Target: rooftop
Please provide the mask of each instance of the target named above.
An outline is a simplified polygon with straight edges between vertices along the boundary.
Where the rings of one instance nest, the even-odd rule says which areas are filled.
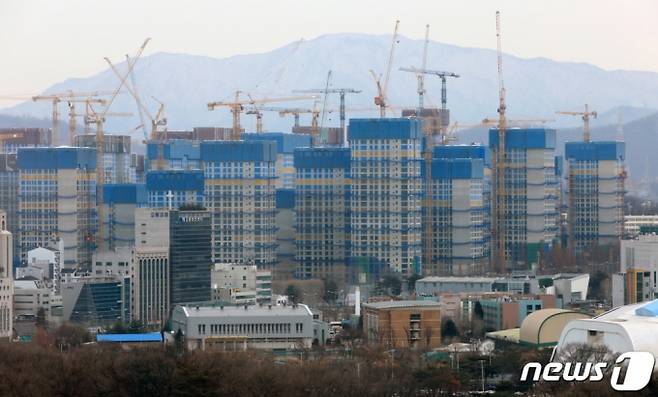
[[[125,343],[148,342],[163,342],[162,334],[158,332],[152,332],[150,333],[126,334],[98,334],[96,337],[97,342]]]
[[[440,304],[434,301],[418,300],[403,300],[399,301],[390,301],[367,303],[365,303],[361,306],[365,307],[377,309],[409,308],[418,307],[432,307],[439,308]]]
[[[312,313],[308,306],[301,304],[295,305],[262,305],[228,306],[179,306],[174,310],[182,310],[186,317],[235,317],[242,316],[246,317],[251,316],[289,316],[293,315],[304,316],[310,316]]]
[[[494,282],[498,280],[502,280],[502,278],[482,277],[454,277],[428,276],[417,281],[422,282],[440,282],[447,283],[445,282],[460,283],[470,282],[473,283],[481,283]]]

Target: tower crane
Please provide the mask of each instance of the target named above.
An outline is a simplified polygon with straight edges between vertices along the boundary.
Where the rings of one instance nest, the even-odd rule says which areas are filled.
[[[134,57],[132,62],[128,62],[128,68],[126,73],[120,79],[120,83],[113,92],[103,110],[99,112],[94,112],[90,105],[91,116],[85,121],[96,125],[96,154],[97,158],[96,173],[97,195],[97,214],[99,225],[97,237],[97,247],[99,250],[103,249],[104,238],[103,221],[103,198],[105,178],[104,171],[104,134],[103,125],[105,121],[105,117],[109,116],[109,112],[111,105],[123,86],[126,85],[126,80],[139,59],[150,39],[151,38],[147,38],[140,47]]]
[[[498,114],[498,144],[493,157],[494,196],[493,205],[492,232],[495,243],[495,253],[493,257],[496,270],[500,271],[504,270],[506,258],[506,226],[503,219],[507,217],[506,202],[507,198],[506,193],[505,179],[506,175],[506,150],[505,145],[507,121],[506,118],[506,92],[503,77],[503,73],[501,33],[500,12],[496,11],[497,66],[499,95]]]
[[[271,111],[279,113],[280,117],[284,117],[287,115],[294,115],[294,127],[300,127],[300,114],[311,114],[311,124],[310,133],[313,147],[319,144],[318,140],[319,136],[319,121],[320,111],[314,107],[313,109],[305,108],[295,108],[273,107],[260,107],[258,111]],[[247,113],[248,115],[251,110],[248,110]]]
[[[251,105],[253,106],[258,104],[305,100],[315,98],[315,96],[297,96],[270,98],[254,99],[250,97],[244,100],[240,100],[240,94],[243,92],[238,90],[235,94],[235,101],[221,101],[211,102],[207,104],[208,110],[210,111],[214,110],[218,107],[228,107],[231,111],[233,120],[232,127],[232,131],[231,140],[240,140],[240,115],[245,109],[245,105]]]
[[[345,98],[346,94],[358,94],[362,91],[354,88],[327,88],[322,89],[317,89],[295,90],[292,92],[299,93],[312,93],[325,94],[325,96],[328,94],[339,94],[340,102],[340,127],[345,135],[346,119]]]
[[[395,48],[398,41],[397,39],[398,35],[399,20],[396,21],[392,38],[390,50],[385,72],[383,85],[381,81],[381,76],[378,76],[372,69],[370,72],[374,80],[377,87],[377,91],[378,95],[374,97],[374,102],[380,109],[380,117],[386,117],[387,97],[387,92],[391,69],[394,57]]]
[[[585,103],[583,112],[567,111],[557,111],[556,114],[577,116],[581,116],[584,124],[583,129],[583,138],[584,142],[590,142],[591,137],[590,136],[590,124],[589,126],[590,116],[596,119],[598,115],[596,111],[589,111],[589,105]]]
[[[103,106],[108,102],[102,98],[90,98],[92,97],[84,99],[68,99],[67,104],[69,108],[69,143],[71,146],[75,146],[75,137],[77,128],[76,125],[76,117],[83,116],[89,117],[89,111],[91,104],[98,104]],[[80,114],[76,113],[75,104],[79,102],[85,103],[86,114]],[[88,124],[84,122],[85,128],[85,133],[88,129]]]
[[[164,127],[166,130],[167,120],[164,114],[164,104],[152,96],[154,100],[160,104],[159,108],[155,116],[148,110],[141,100],[135,84],[133,69],[134,63],[128,55],[126,55],[126,62],[129,67],[129,72],[128,74],[131,78],[131,84],[129,84],[110,60],[106,56],[105,60],[119,80],[122,81],[126,88],[133,97],[138,107],[141,122],[141,126],[144,134],[144,143],[149,139],[146,133],[146,129],[144,124],[143,115],[144,113],[151,123],[150,140],[157,141],[157,156],[156,169],[160,170],[164,169],[164,155],[163,140],[158,138],[158,133],[159,127]]]

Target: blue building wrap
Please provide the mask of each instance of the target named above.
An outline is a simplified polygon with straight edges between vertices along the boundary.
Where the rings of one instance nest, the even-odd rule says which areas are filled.
[[[421,139],[422,135],[421,120],[416,118],[370,118],[366,119],[351,119],[349,123],[348,136],[348,140],[366,140]]]
[[[555,169],[555,175],[559,177],[561,177],[563,173],[564,161],[564,157],[562,156],[556,156],[554,161]]]
[[[513,128],[506,130],[506,140],[505,145],[506,149],[555,149],[556,145],[556,132],[554,129],[540,128]],[[498,128],[493,128],[489,130],[489,148],[498,148]]]
[[[163,144],[163,159],[186,159],[194,161],[200,159],[200,143],[196,141],[180,139],[178,140],[172,140]],[[150,160],[156,160],[157,158],[158,143],[149,141],[147,144],[147,158]]]
[[[293,209],[295,205],[295,189],[277,189],[275,197],[276,201],[276,208],[283,209]]]
[[[146,191],[195,191],[204,192],[204,175],[202,170],[165,170],[163,171],[149,171],[146,175]]]
[[[448,179],[452,180],[457,179],[482,179],[484,176],[484,161],[481,159],[460,159],[436,159],[432,161],[432,179],[435,180]]]
[[[276,142],[268,140],[263,141],[203,141],[201,144],[201,160],[207,162],[232,162],[251,161],[266,162],[268,161],[275,162],[277,157]]]
[[[294,151],[294,166],[296,169],[311,168],[342,168],[346,170],[350,170],[351,158],[351,152],[349,148],[299,148]]]
[[[96,170],[96,150],[92,148],[62,147],[39,147],[37,148],[18,148],[17,160],[18,168],[25,170],[48,169],[52,170],[63,169],[83,169]]]
[[[456,159],[460,158],[465,159],[482,159],[485,167],[491,167],[491,152],[489,148],[481,144],[475,144],[473,145],[442,145],[433,147],[433,159]]]
[[[565,145],[565,157],[570,160],[572,159],[578,161],[624,160],[625,156],[625,143],[620,141],[598,141],[596,142],[567,142]]]
[[[104,202],[108,204],[132,204],[141,205],[147,203],[146,186],[143,184],[105,184],[103,192]]]
[[[277,153],[292,154],[296,148],[309,147],[311,144],[311,137],[310,135],[275,132],[266,132],[264,133],[250,133],[242,134],[242,139],[245,141],[274,141],[276,144]]]

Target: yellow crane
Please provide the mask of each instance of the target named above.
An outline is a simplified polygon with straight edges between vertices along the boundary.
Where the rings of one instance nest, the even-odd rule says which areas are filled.
[[[96,112],[91,109],[91,114],[86,122],[96,124],[96,152],[97,164],[96,171],[97,199],[97,214],[99,226],[97,236],[97,249],[102,251],[104,242],[103,217],[103,198],[105,178],[104,171],[104,133],[103,126],[105,121],[105,117],[109,115],[109,110],[114,100],[122,88],[144,50],[151,38],[147,38],[142,44],[133,58],[133,62],[129,62],[126,74],[121,77],[119,84],[110,97],[106,105],[102,111]]]
[[[270,111],[279,113],[280,117],[284,117],[288,115],[293,115],[294,119],[294,127],[300,127],[300,114],[311,114],[311,124],[310,133],[313,147],[319,144],[318,140],[319,136],[319,122],[320,110],[316,109],[315,107],[311,109],[307,108],[296,108],[274,107],[260,107],[258,111]],[[250,114],[250,109],[246,114]]]
[[[502,48],[500,12],[496,11],[497,66],[499,95],[498,114],[498,143],[493,158],[494,199],[492,203],[493,208],[492,225],[492,235],[494,242],[494,252],[492,256],[495,271],[501,272],[505,269],[506,257],[506,227],[503,219],[507,217],[506,202],[506,189],[505,185],[506,167],[505,143],[507,123],[506,116],[506,92],[503,77]]]
[[[252,105],[252,106],[260,104],[281,102],[307,100],[310,99],[315,99],[315,96],[295,96],[271,98],[254,99],[250,97],[247,99],[241,100],[239,95],[243,92],[238,90],[235,94],[235,101],[221,101],[211,102],[207,104],[208,110],[210,111],[214,110],[218,107],[225,107],[229,108],[232,114],[232,131],[231,140],[240,140],[240,115],[245,109],[245,105]]]
[[[375,82],[377,89],[377,95],[374,99],[374,103],[380,108],[380,117],[386,117],[387,99],[387,92],[394,55],[396,45],[398,42],[398,34],[399,20],[396,20],[388,59],[385,72],[383,85],[381,81],[381,75],[378,76],[373,70],[369,70]]]
[[[584,142],[590,142],[591,139],[590,134],[590,126],[589,124],[590,120],[590,116],[596,119],[598,115],[596,111],[589,111],[589,105],[585,103],[583,112],[569,111],[557,111],[556,114],[576,116],[581,116],[584,124],[583,129],[583,138]]]

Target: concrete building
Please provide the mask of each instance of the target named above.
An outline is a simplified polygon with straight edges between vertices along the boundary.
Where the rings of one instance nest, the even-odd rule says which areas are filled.
[[[276,272],[283,273],[282,277],[292,279],[295,265],[295,251],[296,247],[295,230],[295,191],[291,189],[276,189],[276,213],[275,217],[276,233]]]
[[[416,292],[418,296],[425,297],[439,296],[440,294],[451,293],[455,294],[462,293],[503,292],[518,294],[539,293],[539,284],[536,278],[514,278],[492,277],[443,277],[431,276],[420,279],[416,281]]]
[[[311,139],[310,135],[275,132],[264,132],[262,133],[254,133],[242,134],[242,139],[247,142],[254,141],[272,141],[276,143],[276,148],[277,156],[275,165],[277,178],[275,184],[276,189],[294,189],[295,183],[294,150],[298,148],[311,147]]]
[[[505,155],[507,166],[507,173],[505,179],[506,202],[504,213],[497,222],[497,235],[504,239],[504,260],[506,269],[496,269],[502,272],[506,270],[527,270],[537,264],[540,253],[548,249],[556,238],[559,230],[557,197],[558,191],[558,180],[555,169],[555,130],[543,128],[512,128],[506,130]],[[489,129],[489,145],[494,159],[498,148],[498,129]],[[495,252],[498,243],[493,241],[492,248]]]
[[[625,193],[624,183],[625,173],[624,169],[625,149],[625,142],[566,142],[565,147],[565,155],[568,166],[568,184],[569,210],[568,214],[569,236],[570,245],[576,254],[596,246],[616,244],[622,236],[623,228],[624,197]]]
[[[13,296],[14,292],[13,267],[13,238],[12,233],[7,230],[7,220],[6,213],[0,209],[0,339],[11,339],[13,335],[13,321],[14,313]]]
[[[26,260],[26,252],[33,248],[50,246],[53,240],[62,239],[64,243],[64,267],[89,267],[91,263],[91,256],[94,249],[97,230],[96,197],[96,150],[85,148],[57,147],[59,148],[22,148],[18,150],[19,185],[20,193],[20,222],[19,233],[22,261]]]
[[[639,236],[641,227],[653,227],[658,229],[658,215],[625,215],[623,224],[624,226],[624,231],[623,235],[625,239],[631,239],[635,238]]]
[[[163,327],[169,315],[170,287],[169,247],[170,243],[169,234],[169,211],[165,209],[139,208],[136,212],[136,230],[134,255],[132,263],[133,267],[131,281],[131,312],[132,318],[139,321],[148,327],[159,328]]]
[[[132,166],[131,151],[131,137],[127,135],[104,134],[104,146],[103,161],[105,184],[114,184],[137,183],[136,169]],[[75,138],[75,146],[96,149],[96,134],[90,134],[88,135],[77,135]]]
[[[13,308],[15,317],[36,317],[39,309],[43,308],[47,319],[51,316],[51,300],[53,297],[52,287],[46,281],[32,280],[14,280]]]
[[[484,163],[481,159],[436,159],[432,159],[432,199],[431,234],[422,238],[429,238],[431,250],[430,263],[424,264],[424,273],[434,275],[467,275],[482,274],[488,267],[488,254],[486,246],[488,232],[486,223]]]
[[[211,216],[209,212],[204,210],[175,210],[169,212],[169,251],[170,308],[178,304],[202,302],[210,301],[211,297]]]
[[[346,148],[307,148],[295,150],[294,159],[296,174],[295,201],[295,223],[296,239],[295,243],[296,277],[305,279],[316,278],[332,278],[338,281],[346,281],[348,277],[347,267],[350,253],[350,150]]]
[[[206,208],[212,213],[212,253],[214,262],[231,263],[247,262],[262,266],[272,266],[276,263],[275,182],[276,143],[271,141],[205,141],[200,144],[205,180]]]
[[[163,208],[176,209],[185,204],[194,205],[204,205],[204,178],[203,171],[196,169],[153,171],[148,171],[146,175],[146,187],[148,206],[154,208]]]
[[[262,303],[269,304],[272,300],[272,273],[268,270],[259,270],[256,265],[236,264],[222,264],[216,263],[213,267],[211,274],[211,283],[213,300],[227,302],[235,304],[254,303]]]
[[[354,265],[359,268],[361,273],[373,273],[384,267],[403,274],[420,273],[421,243],[421,122],[417,119],[354,119],[350,121],[349,134],[352,161],[351,166],[352,183],[351,202],[351,254]]]
[[[60,239],[58,248],[44,247],[39,247],[29,251],[27,255],[27,262],[26,266],[16,268],[16,279],[31,278],[41,281],[51,281],[53,284],[53,293],[58,294],[61,281],[61,277],[62,261],[61,252],[63,248],[63,243]]]
[[[638,238],[621,240],[620,255],[620,272],[612,276],[613,305],[618,306],[643,302],[658,298],[658,284],[657,280],[658,274],[658,237],[654,228],[644,225]]]
[[[16,154],[19,148],[30,147],[40,147],[49,146],[54,144],[51,130],[44,128],[0,128],[0,153],[7,153]]]
[[[103,251],[110,251],[121,248],[130,247],[135,246],[135,210],[139,207],[146,205],[146,191],[144,185],[140,184],[109,184],[104,186],[103,191],[103,215],[102,226],[104,229],[104,244]]]
[[[494,331],[520,327],[527,316],[537,311],[550,308],[562,308],[561,302],[553,295],[509,295],[507,296],[478,300],[483,310],[484,316],[484,329],[488,331]]]
[[[537,277],[539,281],[540,285],[552,284],[545,288],[545,293],[553,295],[562,300],[565,305],[580,302],[587,300],[587,294],[589,285],[590,275],[586,273],[582,274],[574,274],[562,273],[546,277]]]
[[[568,358],[570,349],[575,345],[584,345],[594,348],[602,347],[606,348],[612,353],[622,353],[631,351],[642,351],[651,353],[658,359],[658,346],[655,342],[656,338],[656,329],[658,329],[658,301],[653,301],[618,307],[591,319],[582,319],[570,321],[563,330],[553,356],[554,360]]]
[[[95,252],[92,257],[92,274],[97,277],[105,276],[110,277],[115,276],[119,278],[130,278],[132,274],[134,252],[134,248],[130,247],[121,247],[111,251]]]
[[[363,329],[368,342],[392,348],[434,348],[439,347],[441,340],[441,315],[439,303],[430,301],[384,301],[386,302],[362,303]]]
[[[314,344],[323,344],[329,334],[326,323],[314,320],[314,315],[308,307],[302,304],[283,306],[272,305],[232,306],[175,306],[172,315],[172,328],[174,332],[181,331],[185,338],[188,349],[215,350],[245,350],[249,348],[271,350],[293,350],[310,348]]]

